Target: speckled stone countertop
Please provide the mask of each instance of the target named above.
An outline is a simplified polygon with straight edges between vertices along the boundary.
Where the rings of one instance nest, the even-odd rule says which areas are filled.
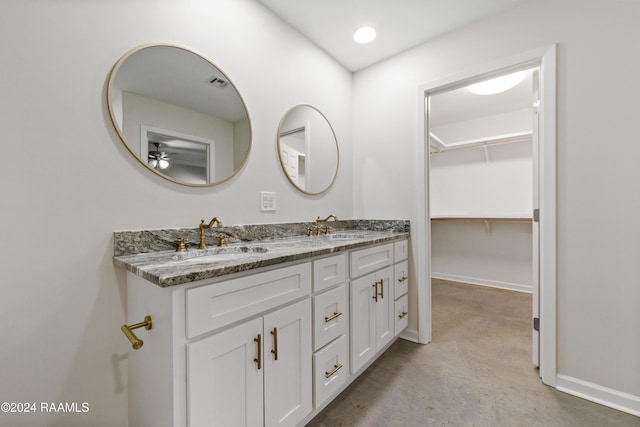
[[[280,224],[253,226],[237,226],[208,229],[207,249],[199,250],[191,243],[187,252],[175,252],[175,240],[182,236],[193,242],[197,240],[198,229],[176,229],[116,232],[114,236],[114,264],[125,268],[129,271],[161,287],[168,287],[200,280],[215,278],[230,274],[297,260],[302,260],[313,257],[375,244],[400,240],[409,237],[409,221],[367,220],[349,220],[328,223],[334,228],[331,234],[308,237],[306,231],[311,223]],[[211,234],[215,237],[216,233],[225,235],[229,244],[220,248],[208,240]]]

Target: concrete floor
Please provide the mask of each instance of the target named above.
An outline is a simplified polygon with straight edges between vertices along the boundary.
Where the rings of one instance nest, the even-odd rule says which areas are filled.
[[[477,426],[542,426],[546,427],[563,426],[597,427],[612,426],[640,426],[640,418],[563,393],[541,383],[537,369],[531,364],[531,295],[476,286],[433,280],[433,327],[432,342],[427,346],[399,340],[348,388],[307,425],[318,427],[357,426]]]

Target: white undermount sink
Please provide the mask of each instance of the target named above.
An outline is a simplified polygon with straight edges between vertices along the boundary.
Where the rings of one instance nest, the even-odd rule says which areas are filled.
[[[366,236],[362,233],[354,232],[337,232],[333,234],[324,235],[327,239],[332,240],[347,240],[360,239],[365,237]]]
[[[242,246],[238,247],[226,247],[212,248],[204,250],[190,251],[187,253],[177,254],[174,256],[174,260],[186,263],[204,263],[217,262],[227,260],[247,258],[268,252],[268,248],[262,247],[253,247]]]

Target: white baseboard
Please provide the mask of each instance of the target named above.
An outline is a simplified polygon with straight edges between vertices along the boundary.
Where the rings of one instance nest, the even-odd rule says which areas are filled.
[[[532,286],[530,285],[513,283],[497,281],[451,274],[444,273],[432,272],[430,277],[443,280],[467,283],[475,285],[491,287],[527,293],[532,293]]]
[[[407,328],[399,334],[399,338],[420,344],[418,332],[416,329]]]
[[[556,388],[560,391],[621,411],[640,417],[640,396],[632,395],[627,393],[612,389],[562,374],[558,374]]]

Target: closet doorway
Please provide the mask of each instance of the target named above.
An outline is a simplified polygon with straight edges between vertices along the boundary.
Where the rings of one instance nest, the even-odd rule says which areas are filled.
[[[431,279],[437,279],[469,285],[477,285],[528,293],[537,301],[538,286],[533,287],[538,265],[538,254],[534,247],[538,237],[532,214],[537,196],[533,166],[537,146],[536,115],[538,68],[534,67],[515,71],[437,93],[428,96],[429,132],[429,200],[431,228]],[[538,333],[532,328],[532,361],[538,367]],[[512,334],[519,334],[524,331],[513,330]],[[531,318],[539,318],[536,310]]]
[[[418,227],[417,257],[425,262],[418,261],[418,332],[421,342],[429,342],[431,338],[431,277],[532,293],[532,362],[540,367],[540,375],[544,383],[555,386],[556,365],[555,336],[555,47],[531,52],[444,82],[438,82],[419,88],[420,102],[424,112],[424,121],[421,125],[423,142],[424,202],[422,206],[426,223]],[[479,83],[504,81],[513,80],[512,87],[499,93]]]

